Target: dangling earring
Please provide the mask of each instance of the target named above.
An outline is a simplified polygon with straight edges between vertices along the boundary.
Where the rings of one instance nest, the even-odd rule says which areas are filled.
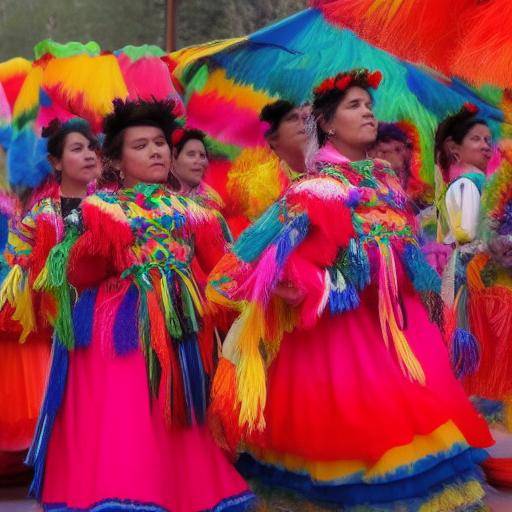
[[[335,135],[335,131],[332,127],[327,133],[328,137],[333,137]]]
[[[124,184],[125,177],[124,172],[120,170],[119,173],[119,178],[122,184],[123,182]]]

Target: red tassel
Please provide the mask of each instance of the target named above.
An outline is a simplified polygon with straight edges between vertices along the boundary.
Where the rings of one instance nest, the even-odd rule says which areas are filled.
[[[36,226],[34,236],[35,243],[32,248],[32,251],[28,260],[30,283],[33,283],[43,268],[45,264],[50,251],[58,242],[63,232],[63,223],[61,217],[56,214],[42,214],[35,219]]]
[[[488,483],[493,486],[500,487],[512,487],[512,458],[496,458],[490,457],[482,465],[486,475]]]

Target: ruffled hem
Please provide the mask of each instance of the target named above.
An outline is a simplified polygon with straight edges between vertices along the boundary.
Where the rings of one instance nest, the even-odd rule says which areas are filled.
[[[387,482],[382,480],[377,484],[371,484],[361,480],[357,483],[344,481],[319,482],[314,480],[307,473],[296,473],[280,467],[262,463],[246,453],[242,454],[237,464],[237,468],[244,477],[254,479],[269,487],[290,491],[314,502],[336,505],[342,505],[349,510],[353,507],[371,507],[372,511],[396,510],[397,505],[406,506],[406,511],[431,512],[441,510],[446,511],[467,510],[473,506],[480,506],[484,495],[481,485],[482,473],[478,465],[488,456],[484,450],[470,449],[426,469],[420,461],[411,468],[409,476],[398,479],[392,474]]]
[[[145,503],[129,500],[124,500],[113,498],[100,501],[86,508],[71,507],[65,504],[47,503],[43,504],[43,509],[48,512],[147,512],[174,512],[155,504]],[[189,511],[192,512],[244,512],[255,503],[255,496],[250,492],[245,492],[239,495],[224,499],[213,507],[199,511]]]

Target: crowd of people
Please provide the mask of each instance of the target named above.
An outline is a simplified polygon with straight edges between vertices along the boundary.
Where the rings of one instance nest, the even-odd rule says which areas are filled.
[[[225,216],[223,197],[203,181],[210,162],[206,134],[182,126],[173,112],[173,101],[114,100],[112,112],[104,118],[102,144],[83,120],[54,121],[43,131],[53,172],[10,218],[0,291],[0,451],[23,453],[34,472],[30,491],[47,511],[156,511],[185,512],[266,510],[485,511],[484,472],[494,440],[490,429],[511,430],[512,340],[512,168],[505,150],[492,177],[488,165],[499,154],[486,121],[470,103],[442,122],[435,133],[436,187],[431,195],[412,175],[419,156],[414,127],[407,123],[380,123],[373,114],[373,93],[382,81],[380,72],[356,68],[326,79],[311,92],[311,104],[297,105],[282,99],[264,107],[260,116],[280,179],[239,235],[237,220]]]

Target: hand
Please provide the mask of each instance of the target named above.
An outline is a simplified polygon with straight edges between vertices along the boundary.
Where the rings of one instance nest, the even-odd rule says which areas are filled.
[[[305,294],[300,290],[293,286],[293,284],[289,281],[280,281],[276,286],[274,290],[274,294],[279,297],[283,299],[288,305],[293,306],[297,306],[301,304],[305,298]]]

